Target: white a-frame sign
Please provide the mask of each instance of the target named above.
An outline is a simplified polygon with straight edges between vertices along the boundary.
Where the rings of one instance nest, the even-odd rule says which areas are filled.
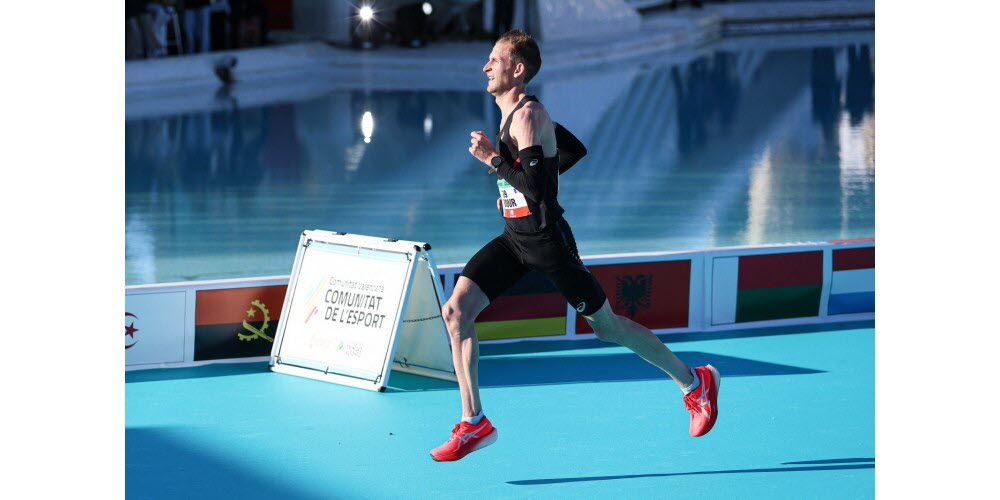
[[[386,387],[392,369],[440,379],[456,381],[449,338],[441,313],[443,292],[429,245],[424,243],[316,230],[302,232],[269,362],[273,371],[379,391]]]

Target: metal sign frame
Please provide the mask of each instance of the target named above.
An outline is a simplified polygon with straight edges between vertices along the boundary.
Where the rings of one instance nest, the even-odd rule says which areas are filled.
[[[456,382],[455,372],[421,365],[415,360],[414,364],[395,362],[399,337],[406,334],[405,319],[408,307],[415,291],[413,285],[418,271],[431,273],[431,282],[435,284],[432,290],[420,290],[416,293],[433,293],[439,314],[443,295],[428,243],[424,243],[317,230],[302,232],[283,305],[283,313],[279,321],[269,363],[273,371],[375,391],[383,391],[388,384],[392,369]],[[282,346],[288,332],[288,324],[306,251],[314,243],[336,245],[372,255],[382,253],[402,255],[408,260],[402,289],[380,373],[372,379],[361,376],[335,372],[321,361],[293,358],[282,355]],[[447,332],[441,323],[449,360],[451,355]]]

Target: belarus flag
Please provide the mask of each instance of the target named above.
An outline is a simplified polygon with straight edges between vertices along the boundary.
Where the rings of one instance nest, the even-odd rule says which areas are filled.
[[[864,248],[842,249],[833,251],[833,267],[831,289],[828,305],[828,315],[871,312],[875,312],[875,247],[866,247]]]
[[[712,309],[712,325],[816,316],[819,312],[823,274],[823,258],[822,251],[801,252],[713,258]]]

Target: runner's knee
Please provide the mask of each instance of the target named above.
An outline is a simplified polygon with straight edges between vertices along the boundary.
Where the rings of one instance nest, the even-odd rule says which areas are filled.
[[[594,331],[596,337],[602,341],[620,344],[620,340],[625,325],[622,324],[622,317],[614,313],[606,299],[604,304],[590,316],[583,316]]]
[[[597,338],[603,341],[613,343],[619,343],[620,336],[622,332],[618,316],[613,315],[609,318],[596,319],[589,322],[594,331]]]
[[[619,344],[618,339],[619,337],[618,332],[612,329],[597,327],[599,328],[594,328],[596,337],[601,340],[606,342]]]
[[[471,322],[468,312],[464,310],[460,307],[458,302],[448,301],[442,308],[442,315],[448,331],[451,337],[456,340],[460,340],[471,335]]]

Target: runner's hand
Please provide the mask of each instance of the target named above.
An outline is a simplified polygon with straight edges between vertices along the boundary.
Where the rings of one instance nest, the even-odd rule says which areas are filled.
[[[498,197],[497,202],[497,208],[498,210],[502,210],[501,202],[501,198]]]
[[[474,131],[470,133],[471,139],[471,144],[469,151],[474,157],[486,165],[490,165],[490,159],[498,154],[497,153],[491,142],[482,131]]]

